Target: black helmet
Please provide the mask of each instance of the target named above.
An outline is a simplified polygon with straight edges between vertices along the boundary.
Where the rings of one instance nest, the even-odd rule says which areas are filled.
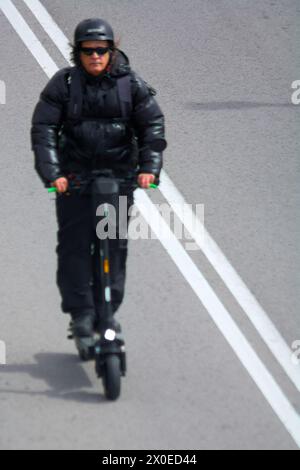
[[[74,42],[76,46],[79,42],[91,40],[105,40],[110,41],[114,44],[114,34],[112,29],[110,25],[105,20],[98,18],[94,18],[92,19],[88,19],[84,20],[78,24],[75,30],[74,37]]]

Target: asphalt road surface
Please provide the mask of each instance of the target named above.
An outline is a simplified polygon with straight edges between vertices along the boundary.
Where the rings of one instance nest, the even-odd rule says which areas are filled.
[[[187,203],[204,205],[205,227],[243,283],[248,295],[258,303],[241,303],[242,294],[229,288],[226,278],[201,250],[187,251],[182,240],[171,250],[157,239],[130,240],[125,300],[118,314],[126,339],[129,371],[122,383],[122,395],[116,403],[104,400],[102,384],[95,376],[93,362],[82,364],[77,357],[73,343],[66,339],[69,318],[60,312],[60,298],[55,282],[56,260],[56,224],[53,197],[47,194],[34,170],[29,136],[31,116],[41,90],[49,79],[33,48],[26,46],[27,29],[22,25],[21,38],[4,12],[12,6],[10,0],[0,0],[1,62],[0,123],[1,127],[0,172],[1,179],[0,232],[1,299],[0,338],[6,345],[6,365],[0,365],[0,448],[6,449],[297,449],[300,445],[299,361],[292,362],[293,343],[300,338],[299,309],[300,298],[299,153],[299,106],[291,104],[292,82],[300,79],[300,3],[295,0],[225,0],[221,2],[214,0],[109,0],[43,0],[42,4],[69,41],[76,24],[84,18],[102,17],[111,23],[134,69],[158,91],[157,99],[165,114],[168,148],[164,155],[164,170]],[[13,4],[59,68],[68,65],[63,55],[29,8],[40,14],[34,1],[13,0]],[[166,202],[167,192],[146,192],[154,204]],[[256,310],[267,315],[259,328],[253,325]],[[184,247],[189,259],[176,262],[180,247]],[[281,339],[271,350],[272,332],[277,331]],[[233,320],[240,334],[231,339],[234,330],[228,318]],[[285,360],[280,348],[284,344],[291,357]],[[191,270],[191,262],[198,273],[190,280]],[[212,288],[217,298],[210,298]]]

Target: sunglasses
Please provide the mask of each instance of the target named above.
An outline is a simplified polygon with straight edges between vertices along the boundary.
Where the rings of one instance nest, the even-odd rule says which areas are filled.
[[[109,47],[105,47],[91,48],[83,47],[79,50],[84,54],[88,56],[92,56],[95,51],[97,54],[97,55],[101,56],[107,53],[110,49]]]

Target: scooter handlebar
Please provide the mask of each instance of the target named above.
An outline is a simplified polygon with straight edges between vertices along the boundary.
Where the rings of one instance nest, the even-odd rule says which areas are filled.
[[[69,184],[68,188],[66,191],[67,193],[69,189],[79,189],[84,185],[88,184],[94,178],[98,176],[104,176],[108,177],[109,176],[99,172],[97,176],[97,171],[96,173],[86,179],[82,179],[78,181],[74,184],[74,180],[69,180]],[[133,182],[137,189],[139,186],[137,182],[137,177],[135,178],[130,179],[122,178],[111,176],[113,178],[122,183],[126,182],[127,183],[131,182],[132,184]],[[48,193],[58,192],[56,187],[50,187],[46,189]],[[156,189],[158,188],[158,184],[151,183],[147,189]],[[155,180],[159,182],[158,178]]]

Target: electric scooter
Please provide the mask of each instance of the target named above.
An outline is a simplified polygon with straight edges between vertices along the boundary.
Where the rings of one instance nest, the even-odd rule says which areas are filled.
[[[116,323],[113,316],[111,298],[110,275],[109,242],[109,238],[105,237],[99,244],[99,255],[101,270],[101,293],[103,309],[97,323],[98,338],[93,345],[89,342],[85,344],[81,339],[75,339],[76,345],[81,359],[85,360],[89,358],[95,358],[95,368],[97,376],[102,379],[106,398],[110,400],[115,400],[120,396],[121,386],[121,377],[125,377],[126,373],[126,355],[124,339],[116,327]],[[121,184],[130,185],[133,190],[139,187],[136,177],[122,178],[116,177],[111,170],[94,170],[90,172],[88,179],[79,179],[69,180],[69,184],[67,192],[78,191],[82,193],[89,188],[92,196],[93,210],[95,221],[95,228],[97,223],[96,210],[102,202],[104,206],[104,217],[109,217],[109,204],[117,197],[119,197]],[[166,142],[162,139],[158,139],[147,145],[156,151],[163,151],[166,147]],[[55,192],[57,188],[49,188],[47,192]],[[149,188],[157,188],[157,184],[151,184]]]

